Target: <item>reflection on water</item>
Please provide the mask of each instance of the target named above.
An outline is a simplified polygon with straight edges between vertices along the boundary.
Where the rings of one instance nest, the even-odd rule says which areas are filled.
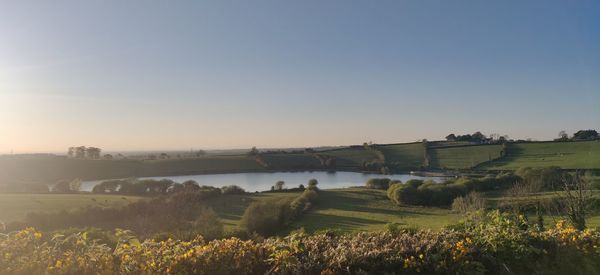
[[[276,182],[281,180],[285,182],[285,187],[290,188],[297,187],[301,184],[307,185],[307,182],[311,179],[317,179],[319,183],[319,188],[323,189],[342,188],[354,186],[363,186],[368,179],[385,177],[404,182],[410,179],[431,179],[439,182],[445,178],[441,177],[424,177],[407,174],[379,175],[377,174],[367,174],[352,172],[339,172],[331,173],[319,171],[321,172],[285,172],[263,173],[244,173],[222,174],[195,175],[181,176],[155,177],[145,177],[139,179],[169,179],[179,183],[189,180],[193,180],[197,182],[201,185],[208,185],[218,187],[229,185],[237,185],[249,192],[269,190]],[[93,187],[101,181],[87,181],[82,183],[81,191],[91,191]]]

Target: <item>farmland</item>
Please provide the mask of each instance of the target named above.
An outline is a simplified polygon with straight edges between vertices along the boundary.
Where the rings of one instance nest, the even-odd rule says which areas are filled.
[[[432,148],[430,149],[431,163],[431,168],[442,169],[468,169],[473,168],[482,163],[491,161],[500,158],[502,155],[503,145],[475,145],[473,146],[466,146],[444,147]]]
[[[521,143],[507,144],[506,154],[505,157],[488,165],[484,165],[483,168],[494,170],[498,169],[507,170],[514,170],[523,167],[538,167],[557,166],[566,169],[600,169],[600,142],[596,141],[582,141],[580,142],[553,142],[531,143]]]
[[[409,170],[417,168],[423,166],[424,162],[424,158],[425,152],[424,147],[422,143],[410,143],[406,144],[400,144],[384,145],[376,147],[385,155],[386,162],[393,168],[400,170]]]
[[[336,167],[344,169],[361,169],[364,162],[369,162],[378,158],[375,152],[365,149],[361,147],[349,147],[351,148],[338,149],[320,152],[320,154],[330,157],[334,158],[336,161]]]

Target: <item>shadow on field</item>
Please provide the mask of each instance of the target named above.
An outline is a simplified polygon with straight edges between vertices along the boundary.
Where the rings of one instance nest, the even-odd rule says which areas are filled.
[[[327,228],[334,229],[342,231],[351,231],[357,227],[368,225],[372,225],[377,224],[381,225],[385,224],[385,222],[369,219],[354,217],[342,216],[319,213],[309,213],[308,215],[311,221],[315,221],[315,224],[305,223],[304,225],[309,231],[313,230],[317,228]]]

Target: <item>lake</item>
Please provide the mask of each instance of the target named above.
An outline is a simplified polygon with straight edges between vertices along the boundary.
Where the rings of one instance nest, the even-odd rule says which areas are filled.
[[[190,175],[186,176],[144,177],[138,179],[169,179],[180,183],[189,180],[193,180],[197,182],[201,185],[207,185],[216,187],[220,187],[230,185],[238,185],[248,192],[263,191],[270,190],[273,185],[278,181],[285,181],[285,188],[291,188],[298,187],[301,183],[306,186],[310,179],[317,179],[319,183],[318,187],[324,189],[343,188],[357,186],[364,186],[367,180],[373,178],[382,178],[384,177],[405,182],[411,179],[431,179],[438,182],[443,181],[446,177],[426,177],[407,174],[396,174],[388,175],[357,173],[358,172],[337,172],[331,173],[319,171],[317,172],[284,172],[262,173],[242,173],[220,174]],[[81,186],[81,191],[91,191],[94,186],[103,181],[84,181]]]

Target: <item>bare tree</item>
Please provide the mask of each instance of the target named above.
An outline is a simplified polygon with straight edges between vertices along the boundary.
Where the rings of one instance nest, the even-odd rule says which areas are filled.
[[[75,154],[75,158],[81,159],[85,158],[86,151],[86,147],[84,146],[78,146],[80,147],[75,147],[74,150]]]
[[[92,147],[89,147],[85,148],[85,154],[87,158],[92,159],[99,159],[101,155],[101,150],[100,148]]]
[[[593,194],[589,187],[590,187],[589,181],[585,178],[581,172],[576,172],[572,175],[565,175],[563,178],[562,192],[558,193],[564,206],[563,207],[563,215],[571,222],[573,226],[580,230],[586,229],[586,217],[590,208]]]
[[[284,189],[284,185],[285,185],[284,181],[277,181],[275,185],[275,190],[276,190],[280,191]]]
[[[537,189],[533,183],[529,182],[515,182],[512,187],[506,190],[504,197],[500,204],[502,207],[512,209],[513,212],[517,214],[522,214],[526,206],[527,201],[527,197],[536,193]]]

